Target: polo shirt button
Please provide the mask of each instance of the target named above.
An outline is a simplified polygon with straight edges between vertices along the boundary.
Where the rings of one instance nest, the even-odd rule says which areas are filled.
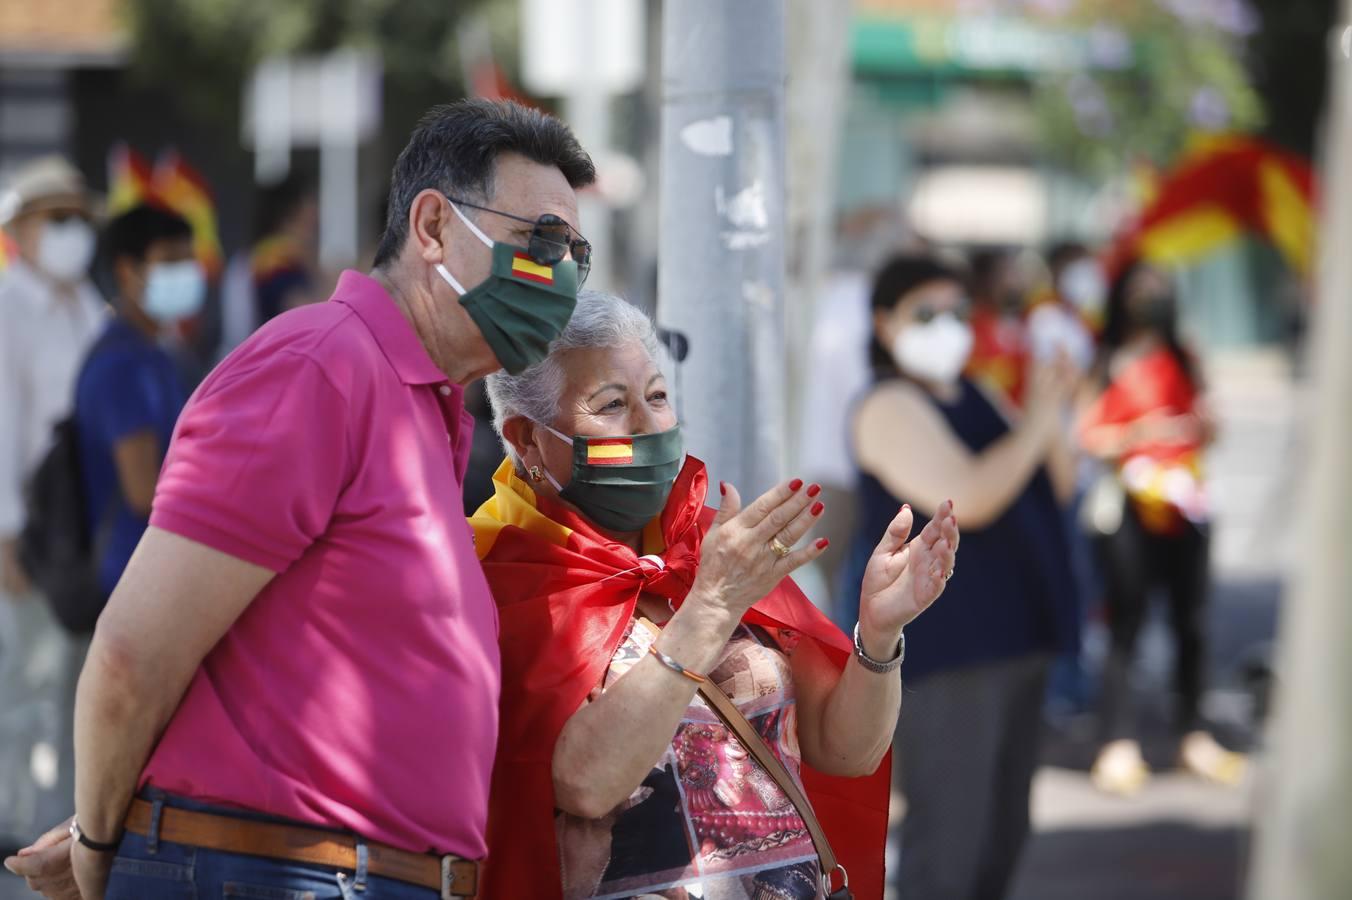
[[[451,386],[447,385],[442,385],[439,389],[440,393],[444,396],[450,396],[452,392]]]

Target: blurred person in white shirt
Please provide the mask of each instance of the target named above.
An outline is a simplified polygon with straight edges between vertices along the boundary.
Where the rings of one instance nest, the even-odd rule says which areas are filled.
[[[19,253],[0,277],[0,305],[6,324],[0,331],[0,842],[33,836],[35,828],[69,805],[70,784],[58,785],[69,776],[61,761],[70,730],[62,724],[69,711],[66,699],[70,644],[43,603],[33,593],[17,558],[17,538],[24,525],[23,485],[49,447],[53,427],[72,411],[75,379],[84,356],[106,321],[107,307],[87,276],[97,246],[90,199],[81,174],[60,157],[43,157],[20,168],[0,192],[0,224],[13,238]]]

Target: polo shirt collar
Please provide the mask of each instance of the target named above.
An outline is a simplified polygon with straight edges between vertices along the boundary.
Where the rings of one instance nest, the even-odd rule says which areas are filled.
[[[410,323],[381,283],[376,279],[353,270],[345,270],[340,277],[332,299],[349,307],[358,315],[371,333],[403,383],[411,385],[439,384],[448,382],[447,376],[434,364]]]

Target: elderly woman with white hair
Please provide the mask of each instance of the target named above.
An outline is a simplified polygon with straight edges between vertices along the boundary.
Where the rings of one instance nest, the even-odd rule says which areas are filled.
[[[829,895],[844,866],[859,897],[881,897],[888,794],[885,760],[901,705],[902,628],[937,599],[953,566],[959,530],[947,505],[917,539],[908,542],[912,513],[903,507],[875,551],[864,582],[853,643],[812,606],[788,576],[823,551],[824,539],[796,548],[824,511],[817,486],[786,480],[745,507],[735,487],[721,483],[718,511],[705,507],[706,468],[686,451],[658,358],[654,329],[646,315],[615,297],[584,291],[571,320],[545,361],[516,376],[499,373],[488,380],[494,423],[509,456],[494,476],[495,494],[470,521],[479,555],[499,608],[503,674],[502,719],[490,810],[489,860],[481,895],[492,898],[633,896],[808,899]]]

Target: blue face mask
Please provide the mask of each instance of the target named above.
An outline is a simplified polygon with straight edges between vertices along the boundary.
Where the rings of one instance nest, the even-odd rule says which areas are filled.
[[[166,324],[192,317],[202,309],[206,294],[206,281],[201,266],[193,259],[170,263],[157,263],[150,266],[142,305],[146,313],[158,322]]]

